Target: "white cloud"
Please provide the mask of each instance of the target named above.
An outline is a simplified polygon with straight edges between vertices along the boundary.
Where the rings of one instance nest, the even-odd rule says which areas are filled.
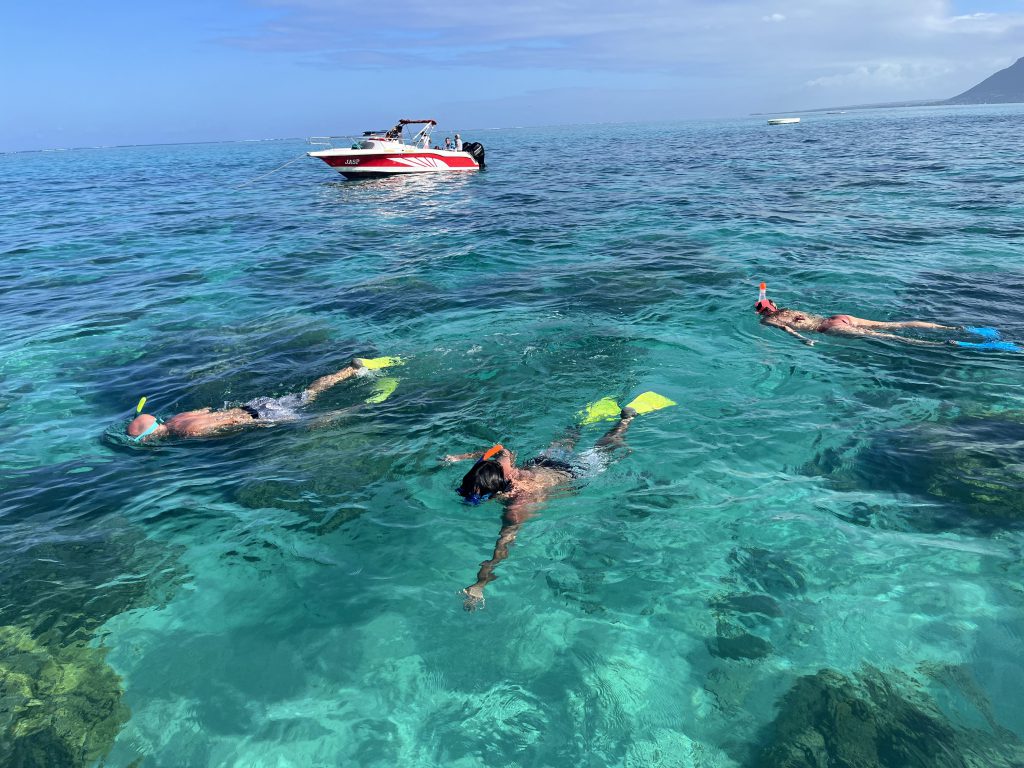
[[[796,108],[801,100],[927,98],[951,96],[1024,55],[1024,12],[955,14],[950,0],[788,0],[784,9],[765,14],[765,0],[648,0],[641,14],[615,0],[518,0],[514,3],[482,0],[462,10],[433,0],[391,0],[387,3],[366,3],[353,0],[247,0],[269,10],[275,19],[254,34],[228,42],[253,50],[299,53],[305,61],[335,71],[432,68],[437,69],[516,72],[525,90],[544,86],[545,73],[577,73],[591,84],[600,77],[676,78],[683,99],[697,83],[714,85],[740,103],[786,98]]]
[[[895,87],[904,88],[909,85],[914,85],[938,79],[953,72],[953,68],[947,65],[934,63],[902,62],[881,62],[873,65],[861,65],[844,72],[812,79],[806,82],[807,87],[818,88],[834,88],[838,86],[854,86],[858,88],[875,87],[886,90]]]
[[[955,35],[959,34],[982,35],[996,37],[1012,33],[1024,27],[1024,15],[1018,14],[979,13],[940,18],[931,20],[932,27],[936,32]]]

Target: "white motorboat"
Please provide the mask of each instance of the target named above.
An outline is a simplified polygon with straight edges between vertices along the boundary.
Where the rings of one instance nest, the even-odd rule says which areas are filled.
[[[431,147],[431,131],[437,123],[433,120],[413,120],[403,119],[388,131],[367,131],[344,147],[332,146],[336,141],[345,137],[314,137],[309,139],[310,143],[330,147],[323,150],[308,152],[308,156],[320,159],[349,179],[420,173],[479,170],[484,167],[484,147],[478,142],[463,143],[460,150]],[[423,126],[414,133],[409,126]]]

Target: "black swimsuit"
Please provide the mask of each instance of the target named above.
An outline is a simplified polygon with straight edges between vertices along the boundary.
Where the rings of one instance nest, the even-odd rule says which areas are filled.
[[[567,475],[573,478],[578,478],[583,475],[578,468],[567,462],[543,456],[540,456],[526,461],[525,468],[547,468]]]

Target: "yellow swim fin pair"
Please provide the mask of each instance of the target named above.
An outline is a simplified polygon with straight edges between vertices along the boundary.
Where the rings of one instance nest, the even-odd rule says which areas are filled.
[[[613,397],[605,397],[593,403],[589,404],[578,414],[582,426],[602,421],[620,418],[621,409]],[[638,414],[644,414],[678,404],[673,401],[651,390],[640,394],[624,407],[635,409]]]
[[[384,402],[396,390],[399,380],[390,376],[376,380],[370,395],[364,402],[368,404],[378,404]],[[353,362],[357,365],[368,370],[381,370],[392,367],[403,365],[405,361],[399,357],[381,357],[377,358],[354,358]]]

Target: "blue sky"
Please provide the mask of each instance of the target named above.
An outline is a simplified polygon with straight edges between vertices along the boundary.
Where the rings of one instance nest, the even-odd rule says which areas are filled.
[[[216,3],[185,0],[165,4],[108,0],[93,4],[60,0],[48,3],[10,3],[0,14],[0,151],[60,147],[285,137],[347,132],[384,125],[401,116],[432,116],[451,126],[482,127],[605,121],[645,121],[738,116],[753,112],[954,95],[1024,55],[1024,0],[651,0],[630,4],[617,0],[538,0],[462,3],[409,0],[232,0]]]

